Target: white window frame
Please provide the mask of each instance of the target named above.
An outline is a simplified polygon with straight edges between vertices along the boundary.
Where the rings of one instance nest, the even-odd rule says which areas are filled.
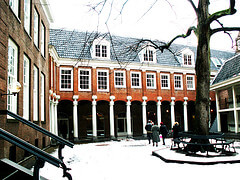
[[[146,73],[146,85],[147,89],[156,89],[156,73]],[[148,85],[148,79],[149,81],[148,75],[152,75],[151,76],[153,75],[153,82],[152,81],[152,79],[150,79],[151,83],[151,86]],[[153,85],[152,87],[152,82],[153,84]]]
[[[18,52],[19,50],[17,45],[10,39],[9,38],[8,45],[8,75],[7,90],[8,94],[12,92],[9,91],[9,85],[12,83],[17,81],[18,79],[18,60],[19,62]],[[7,109],[10,111],[14,113],[17,113],[17,96],[7,96]]]
[[[183,50],[182,53],[182,65],[185,67],[194,67],[195,65],[194,56],[194,52],[193,52],[188,48],[187,48]],[[185,63],[184,65],[184,56],[190,57],[189,56],[191,57],[191,65],[188,64],[188,60],[186,65]]]
[[[114,71],[114,82],[115,88],[126,88],[126,75],[125,71]],[[121,77],[117,77],[116,73],[117,74],[118,73],[122,73],[122,78],[123,78],[122,83],[124,84],[121,85],[117,85],[116,82],[117,84],[116,79],[117,78],[121,78]]]
[[[34,44],[35,44],[38,49],[39,47],[39,14],[36,8],[34,8]]]
[[[31,25],[31,0],[24,0],[24,27],[27,33],[30,35]]]
[[[141,62],[148,63],[156,63],[157,62],[156,57],[156,49],[150,46],[147,46],[141,50],[140,54],[140,58]],[[149,52],[152,51],[152,55],[153,57],[152,56],[153,60],[151,62],[150,60],[149,62]],[[144,58],[146,54],[147,51],[147,58],[148,60],[146,61],[145,62],[145,58]]]
[[[195,90],[195,76],[193,75],[186,75],[186,82],[187,90]],[[191,77],[192,79],[192,87],[191,88],[187,86],[189,85],[188,82],[189,82],[188,77]]]
[[[109,71],[107,70],[97,70],[97,91],[102,92],[108,92],[109,90]],[[107,85],[106,89],[99,89],[99,74],[98,73],[101,72],[106,72],[106,79],[107,83],[106,81],[106,87]]]
[[[60,80],[59,82],[61,82],[59,84],[60,88],[59,86],[60,91],[73,91],[73,68],[60,67],[60,78],[59,76]],[[70,76],[71,74],[71,88],[63,88],[61,87],[62,83],[61,79],[62,81],[62,70],[70,70],[71,72]]]
[[[23,118],[26,118],[24,119],[29,120],[29,116],[30,110],[29,111],[30,105],[29,101],[30,99],[30,91],[29,93],[30,87],[30,62],[29,58],[25,55],[24,54],[23,71]]]
[[[39,101],[39,75],[38,71],[39,71],[37,67],[35,66],[34,65],[33,74],[33,121],[38,121],[39,119],[39,103],[38,105]]]
[[[92,52],[92,58],[99,59],[110,59],[110,42],[105,39],[101,37],[96,39],[93,42],[92,49],[91,54]],[[96,56],[96,46],[99,45],[100,47],[100,56]],[[103,46],[106,46],[106,57],[103,56]]]
[[[41,23],[41,53],[44,58],[45,56],[45,52],[46,54],[45,49],[46,48],[45,45],[46,47],[45,43],[46,45],[45,40],[46,29],[44,24],[43,23],[42,21]]]
[[[12,10],[16,16],[17,17],[19,18],[19,0],[9,0],[9,5]]]
[[[161,89],[170,89],[170,74],[165,73],[161,73],[160,76],[161,85]],[[163,80],[167,80],[167,83],[168,87],[163,87],[163,83],[162,82]],[[168,79],[164,79],[161,77],[166,76],[167,78]]]
[[[41,95],[40,93],[41,101],[41,121],[45,121],[45,76],[42,72],[41,74]]]
[[[174,86],[175,90],[183,90],[183,84],[182,75],[178,74],[174,74]],[[176,77],[180,77],[180,86],[182,87],[178,87],[175,85],[177,85]]]
[[[141,74],[141,72],[132,72],[130,73],[131,77],[131,88],[142,88]],[[133,84],[133,79],[132,74],[138,74],[139,76],[139,85],[138,86],[134,85]],[[135,77],[134,76],[134,78],[135,78]]]
[[[91,91],[91,77],[92,79],[91,74],[91,69],[83,69],[79,68],[78,71],[78,90],[81,91]],[[88,83],[88,87],[90,88],[86,89],[81,89],[80,86],[80,71],[88,71],[89,73],[88,78],[89,76]]]
[[[237,49],[240,50],[240,39],[238,39],[237,42]]]

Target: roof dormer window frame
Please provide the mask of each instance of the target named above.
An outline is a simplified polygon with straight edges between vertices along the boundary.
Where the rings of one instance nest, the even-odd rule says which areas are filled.
[[[182,65],[185,67],[195,67],[194,54],[193,50],[192,52],[188,47],[186,50],[185,48],[182,52]]]
[[[110,59],[110,42],[105,39],[101,37],[99,38],[98,38],[93,41],[92,50],[92,58],[95,59]]]
[[[153,47],[149,45],[146,45],[141,51],[139,54],[141,62],[146,63],[155,63],[157,62],[156,57],[156,49]]]

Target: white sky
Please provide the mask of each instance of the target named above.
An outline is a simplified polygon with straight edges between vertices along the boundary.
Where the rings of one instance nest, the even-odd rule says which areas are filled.
[[[48,0],[51,6],[52,14],[54,18],[54,23],[50,26],[53,28],[62,28],[70,30],[89,31],[89,32],[96,31],[105,32],[109,31],[115,35],[142,38],[148,38],[168,41],[177,35],[185,33],[189,27],[196,24],[196,16],[190,4],[187,0],[162,0],[128,0],[121,14],[120,13],[122,6],[126,0],[113,0],[113,4],[111,4],[112,0],[107,0],[109,1],[100,15],[88,6],[96,4],[102,0]],[[232,50],[231,47],[232,43],[228,35],[222,33],[218,33],[211,38],[211,48],[223,50]],[[228,26],[240,27],[240,1],[236,0],[236,9],[238,10],[236,14],[232,16],[228,16],[220,19],[226,28]],[[210,13],[228,8],[229,6],[229,0],[210,0],[211,3],[210,8]],[[192,34],[190,38],[176,41],[178,43],[192,45],[196,44],[196,38]],[[231,32],[234,41],[237,36],[238,32]],[[155,5],[148,11],[152,4]],[[112,6],[112,11],[110,11],[110,6]],[[99,12],[100,8],[97,9]]]

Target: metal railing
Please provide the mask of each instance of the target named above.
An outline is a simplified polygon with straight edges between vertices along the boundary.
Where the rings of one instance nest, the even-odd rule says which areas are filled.
[[[39,126],[30,121],[29,121],[18,115],[10,111],[6,110],[0,110],[0,115],[8,115],[17,120],[40,132],[50,137],[55,140],[58,144],[59,146],[58,153],[58,157],[61,162],[61,166],[63,169],[63,177],[67,177],[70,180],[72,180],[71,174],[69,172],[68,174],[69,167],[68,169],[63,161],[64,157],[62,155],[62,150],[64,147],[66,145],[72,148],[73,148],[74,144],[58,136]],[[44,163],[42,163],[42,158],[38,158],[40,159],[37,159],[37,163],[36,170],[38,165],[40,168],[44,166]],[[20,139],[22,141],[20,144],[17,143],[16,146],[21,145],[21,149],[22,148],[24,149],[22,146],[26,145],[25,143],[28,143]],[[14,135],[9,136],[8,134],[8,136],[4,136],[4,138],[9,138],[5,140],[10,140],[12,139]],[[26,150],[33,154],[31,149]],[[1,130],[2,135],[4,131],[3,129],[2,129]],[[11,142],[14,144],[17,142],[13,142]],[[4,134],[6,135],[6,130]],[[32,147],[33,145],[30,144]],[[16,136],[15,139],[16,141]],[[34,147],[36,148],[35,145]],[[19,141],[19,138],[18,139]],[[35,170],[34,171],[35,173]]]

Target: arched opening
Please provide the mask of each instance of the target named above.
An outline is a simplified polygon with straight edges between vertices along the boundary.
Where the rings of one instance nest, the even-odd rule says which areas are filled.
[[[147,120],[151,120],[155,123],[153,124],[157,124],[157,109],[156,102],[154,101],[148,101],[147,104]]]
[[[73,102],[68,100],[61,100],[58,105],[57,107],[58,121],[58,131],[59,135],[66,139],[73,140]]]
[[[109,111],[109,103],[110,102],[106,101],[100,100],[102,101],[97,101],[97,136],[100,137],[110,137],[110,128]]]
[[[171,117],[170,106],[170,102],[168,101],[163,101],[161,107],[161,121],[166,125],[168,129],[171,129]]]
[[[142,136],[143,134],[143,129],[142,112],[142,102],[138,101],[132,101],[131,104],[131,114],[132,122],[133,136]]]
[[[115,134],[116,138],[118,136],[127,136],[127,125],[126,108],[126,102],[122,101],[116,101],[114,105],[114,112],[115,116],[114,114],[115,120]]]
[[[195,102],[193,101],[189,101],[187,107],[188,117],[188,121],[189,131],[193,131],[195,126],[195,122],[196,124],[195,119]]]
[[[176,101],[175,104],[175,121],[179,123],[181,130],[185,129],[184,128],[184,121],[183,106],[183,102],[181,101]]]

